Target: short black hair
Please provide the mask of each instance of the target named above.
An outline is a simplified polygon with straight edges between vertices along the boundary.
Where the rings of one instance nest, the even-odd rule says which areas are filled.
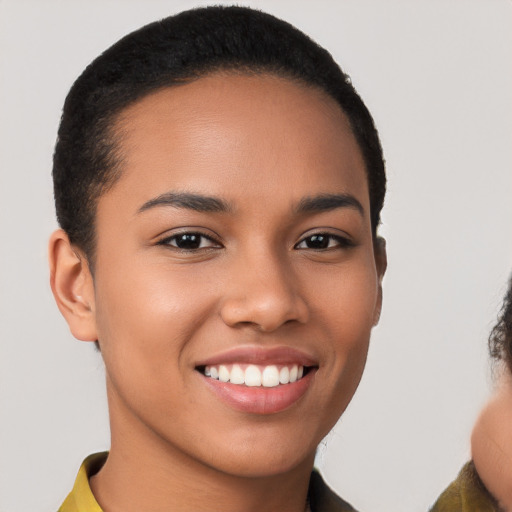
[[[53,172],[55,204],[58,222],[67,233],[72,243],[84,252],[92,265],[95,247],[95,218],[98,199],[117,181],[121,171],[121,157],[113,128],[119,113],[135,101],[160,88],[186,83],[212,72],[224,70],[253,74],[270,73],[321,89],[336,101],[347,116],[365,162],[369,189],[372,229],[375,238],[386,189],[385,167],[380,140],[371,115],[350,81],[328,52],[290,24],[263,12],[245,7],[229,6],[214,6],[185,11],[145,26],[124,37],[94,60],[74,83],[65,101],[54,154]]]
[[[505,361],[511,374],[512,372],[512,275],[511,275],[508,286],[498,318],[498,320],[491,332],[489,339],[489,348],[492,357]]]

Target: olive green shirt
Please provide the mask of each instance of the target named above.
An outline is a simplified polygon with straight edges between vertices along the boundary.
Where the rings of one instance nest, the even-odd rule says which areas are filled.
[[[429,512],[500,512],[500,509],[496,501],[487,490],[481,481],[472,462],[468,462],[461,470],[456,480],[450,484],[446,490],[441,495]]]
[[[89,478],[100,470],[108,455],[108,451],[91,455],[85,459],[79,471],[73,488],[60,508],[58,512],[102,512],[101,508],[95,499],[89,485]],[[351,506],[340,498],[326,485],[321,476],[317,471],[313,471],[311,477],[308,496],[311,510],[311,512],[356,512]]]

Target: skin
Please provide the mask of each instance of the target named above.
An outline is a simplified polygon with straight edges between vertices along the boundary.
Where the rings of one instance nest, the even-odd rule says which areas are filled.
[[[334,101],[319,91],[278,77],[214,74],[183,86],[163,89],[146,97],[124,111],[117,124],[123,158],[121,179],[100,199],[97,211],[97,248],[94,279],[83,255],[70,245],[64,232],[56,231],[50,242],[51,284],[58,304],[76,338],[91,341],[98,339],[105,364],[112,439],[111,452],[103,469],[91,480],[91,488],[104,511],[158,510],[303,511],[316,447],[342,414],[355,392],[365,364],[371,329],[378,322],[381,306],[381,281],[386,265],[384,245],[372,239],[368,187],[363,159],[345,116]],[[249,350],[293,347],[310,357],[316,364],[305,393],[288,408],[266,415],[237,410],[214,394],[197,368],[199,362],[239,347]],[[171,192],[211,195],[228,205],[226,211],[202,212],[186,207],[150,202]],[[358,201],[362,209],[349,205],[298,212],[305,199],[326,194],[345,194]],[[176,248],[176,235],[185,232],[204,233],[200,248],[186,251]],[[327,248],[312,248],[311,235],[326,234]]]
[[[512,377],[508,372],[501,376],[499,385],[493,395],[480,414],[474,427],[471,440],[472,455],[477,472],[488,490],[497,500],[504,511],[508,512],[512,511],[512,445],[510,438],[512,431]]]

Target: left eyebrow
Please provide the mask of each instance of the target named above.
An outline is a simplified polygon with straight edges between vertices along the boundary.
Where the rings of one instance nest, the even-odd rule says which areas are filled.
[[[360,201],[350,194],[321,194],[316,196],[308,197],[303,198],[296,207],[296,212],[300,214],[305,213],[319,213],[340,208],[347,208],[356,210],[364,217],[364,209]]]

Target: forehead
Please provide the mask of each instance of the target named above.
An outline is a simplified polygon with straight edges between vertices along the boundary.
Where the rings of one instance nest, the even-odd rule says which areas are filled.
[[[116,124],[119,136],[122,161],[120,180],[124,187],[136,187],[149,197],[159,192],[158,187],[205,192],[240,193],[270,193],[270,186],[282,194],[286,189],[290,196],[303,196],[305,187],[312,188],[311,193],[358,189],[365,197],[367,190],[365,167],[361,153],[346,117],[337,103],[322,90],[273,75],[248,75],[216,73],[186,84],[161,89],[145,97],[123,111]]]

